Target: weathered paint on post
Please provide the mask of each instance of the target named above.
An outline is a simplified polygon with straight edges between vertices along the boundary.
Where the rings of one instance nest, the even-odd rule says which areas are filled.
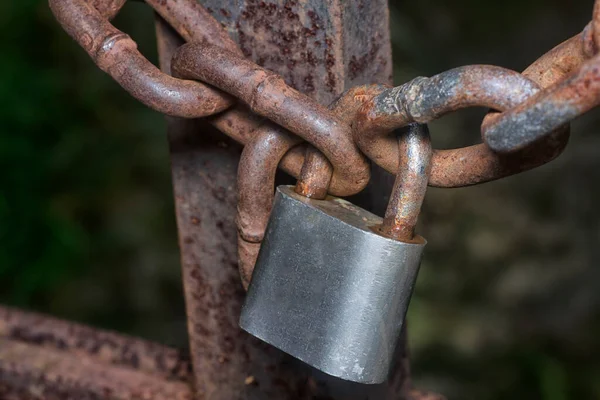
[[[200,2],[219,20],[239,45],[244,55],[266,68],[283,76],[288,84],[326,105],[348,88],[366,83],[391,83],[392,66],[389,27],[389,15],[387,1],[381,0],[204,0]]]

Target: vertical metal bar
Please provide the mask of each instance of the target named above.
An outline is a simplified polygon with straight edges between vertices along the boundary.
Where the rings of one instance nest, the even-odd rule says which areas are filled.
[[[238,328],[237,321],[244,294],[237,274],[236,233],[234,221],[236,200],[235,177],[240,148],[200,122],[169,119],[169,130],[173,178],[192,358],[196,381],[198,398],[214,400],[259,399],[398,399],[404,397],[409,382],[405,340],[399,345],[397,364],[388,385],[364,387],[322,376],[274,349],[255,340]],[[365,83],[391,83],[392,65],[387,0],[267,0],[202,0],[203,5],[221,22],[239,45],[245,55],[257,63],[282,75],[287,83],[327,105],[346,88]],[[382,215],[394,179],[377,170],[373,183],[354,201]],[[169,70],[170,55],[180,40],[165,24],[158,21],[159,51],[163,70]]]

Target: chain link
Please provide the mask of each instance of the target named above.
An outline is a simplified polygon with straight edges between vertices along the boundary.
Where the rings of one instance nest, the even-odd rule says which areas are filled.
[[[501,110],[509,109],[519,104],[539,90],[536,84],[518,73],[500,67],[474,65],[454,69],[429,78],[419,77],[403,85],[388,90],[374,98],[363,107],[354,123],[354,139],[362,151],[373,161],[391,173],[398,172],[398,148],[392,131],[413,122],[426,123],[438,118],[443,115],[462,108],[478,106]],[[563,150],[567,140],[566,135],[562,135],[560,140],[551,139],[538,145],[526,153],[513,156],[509,159],[493,152],[484,144],[452,150],[436,150],[433,155],[430,185],[442,187],[452,187],[472,185],[514,174],[547,162],[557,156]]]
[[[216,46],[205,43],[190,43],[181,47],[173,57],[172,68],[176,76],[201,80],[227,92],[248,106],[252,112],[265,117],[301,137],[322,151],[334,166],[334,170],[330,190],[334,195],[347,196],[360,192],[368,183],[370,176],[369,164],[352,140],[351,126],[338,118],[324,106],[286,84],[282,77],[267,70],[242,57]]]
[[[600,23],[600,1],[597,1],[594,12],[594,21],[587,26],[579,37],[581,56],[576,58],[578,65],[574,66],[572,60],[564,59],[563,64],[566,70],[549,70],[558,75],[545,89],[502,114],[484,122],[482,129],[483,138],[486,144],[494,151],[500,153],[514,153],[520,151],[552,134],[558,128],[600,104],[600,55],[595,55],[599,38],[598,31]],[[585,59],[591,56],[589,60]]]

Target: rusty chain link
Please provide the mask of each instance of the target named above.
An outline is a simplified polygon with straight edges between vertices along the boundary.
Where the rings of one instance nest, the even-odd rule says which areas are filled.
[[[600,104],[600,55],[595,55],[599,38],[598,30],[600,15],[599,6],[600,2],[596,2],[593,23],[587,26],[581,35],[583,60],[575,71],[569,74],[574,68],[569,64],[565,65],[567,72],[559,75],[545,89],[508,111],[485,122],[482,128],[482,132],[485,143],[494,151],[501,153],[513,153],[541,140],[549,135],[560,126],[567,123]],[[589,60],[584,59],[591,56]]]
[[[207,116],[226,109],[235,101],[223,93],[198,82],[177,79],[163,73],[143,56],[137,49],[137,45],[129,36],[115,28],[109,21],[107,16],[116,14],[116,8],[123,5],[122,1],[109,3],[98,9],[94,7],[100,5],[99,1],[90,2],[83,0],[50,0],[49,4],[55,16],[64,28],[86,51],[98,66],[114,78],[120,85],[137,99],[148,106],[164,114],[191,118]],[[191,4],[195,2],[181,2]]]
[[[216,46],[205,43],[190,43],[181,47],[173,58],[172,68],[175,75],[201,80],[221,89],[245,103],[256,114],[263,116],[308,141],[324,153],[335,167],[330,189],[331,193],[341,196],[351,195],[360,192],[369,181],[370,171],[367,160],[352,141],[351,129],[350,125],[336,117],[332,112],[309,97],[288,86],[281,77],[265,69],[242,57]]]
[[[238,171],[238,192],[239,192],[237,221],[239,233],[238,249],[239,255],[239,266],[243,283],[246,288],[249,283],[254,266],[267,225],[273,201],[273,191],[276,169],[282,157],[294,146],[300,142],[299,138],[274,125],[269,124],[260,129],[255,139],[248,144],[243,150]],[[347,91],[336,101],[331,104],[330,109],[341,120],[353,120],[363,103],[376,94],[380,93],[386,88],[380,85],[359,86]],[[327,164],[323,165],[324,158],[319,157],[318,153],[313,153],[309,162],[305,162],[297,187],[304,195],[322,187],[321,181],[324,177],[327,182],[331,174],[331,167]]]

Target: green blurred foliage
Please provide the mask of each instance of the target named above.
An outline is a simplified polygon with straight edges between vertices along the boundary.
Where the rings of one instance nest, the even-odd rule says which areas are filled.
[[[187,345],[164,118],[133,100],[100,71],[54,21],[44,0],[21,0],[0,3],[1,82],[0,183],[0,301],[6,303],[182,346]],[[599,113],[593,113],[573,123],[574,136],[565,154],[551,164],[519,176],[476,187],[452,190],[430,189],[419,228],[429,242],[415,294],[411,304],[409,329],[415,379],[419,386],[435,389],[454,399],[498,400],[502,399],[557,400],[600,398],[600,245],[600,213],[595,205],[600,201],[600,192],[595,187],[600,178],[600,138],[596,133],[600,124]],[[431,75],[462,64],[488,63],[521,70],[547,50],[581,30],[590,17],[592,2],[541,1],[424,0],[392,3],[392,30],[396,81],[400,83],[419,75]],[[443,149],[477,142],[482,110],[460,112],[431,124],[435,146]],[[138,40],[142,52],[155,61],[152,13],[145,5],[130,1],[114,23]]]
[[[555,162],[527,173],[482,186],[452,190],[430,188],[421,220],[421,232],[429,241],[418,284],[409,312],[410,339],[416,381],[423,387],[434,387],[453,398],[562,400],[599,398],[600,365],[599,356],[600,277],[598,248],[600,215],[595,206],[600,194],[595,188],[600,141],[596,134],[600,121],[597,111],[573,123],[574,136],[567,151]],[[448,3],[432,0],[393,3],[392,26],[396,78],[399,83],[418,75],[431,75],[462,64],[488,63],[521,70],[550,48],[580,31],[590,18],[591,2],[527,1],[485,2],[469,0]],[[456,113],[431,124],[434,146],[445,149],[478,142],[481,110]]]
[[[134,101],[106,75],[99,70],[87,56],[60,28],[52,16],[45,1],[27,0],[0,4],[0,29],[3,52],[0,116],[4,122],[0,141],[2,174],[0,180],[0,292],[5,302],[99,325],[127,331],[179,344],[185,341],[184,307],[180,292],[177,246],[164,118]],[[155,60],[152,12],[142,4],[131,4],[116,21],[138,40],[142,51]]]

